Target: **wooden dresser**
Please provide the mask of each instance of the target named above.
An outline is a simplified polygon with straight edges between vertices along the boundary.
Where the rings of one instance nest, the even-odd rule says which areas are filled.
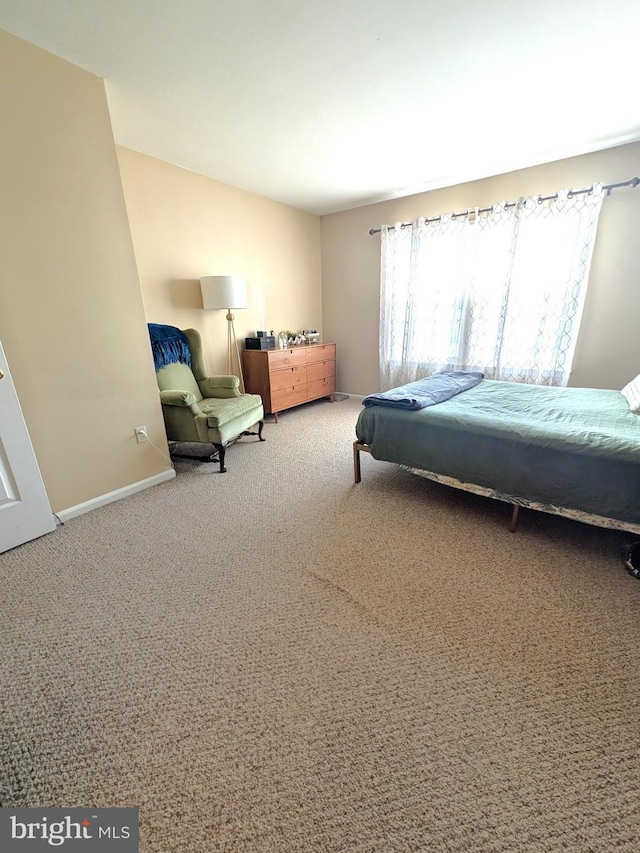
[[[273,413],[276,423],[278,412],[331,394],[335,391],[336,373],[336,345],[332,343],[319,343],[279,349],[259,350],[243,350],[243,368],[245,388],[248,393],[256,393],[262,397],[265,413]]]

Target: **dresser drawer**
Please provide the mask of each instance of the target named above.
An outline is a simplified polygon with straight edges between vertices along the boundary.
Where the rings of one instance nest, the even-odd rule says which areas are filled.
[[[331,376],[309,382],[306,387],[309,401],[310,400],[327,395],[335,392],[335,376]]]
[[[306,368],[307,381],[312,382],[319,379],[335,376],[336,370],[336,364],[335,360],[324,360],[326,361],[321,361],[309,363]]]
[[[274,392],[271,396],[271,407],[272,411],[277,412],[308,401],[308,384],[303,384],[296,386],[290,386]]]
[[[272,393],[285,388],[295,386],[302,384],[306,384],[307,380],[307,366],[301,366],[274,370],[271,374],[271,389]]]
[[[269,370],[277,370],[284,367],[289,367],[298,366],[306,364],[305,349],[288,349],[280,350],[268,351]]]
[[[306,360],[308,364],[312,362],[327,360],[336,358],[336,344],[315,344],[310,346],[305,350],[306,354]]]

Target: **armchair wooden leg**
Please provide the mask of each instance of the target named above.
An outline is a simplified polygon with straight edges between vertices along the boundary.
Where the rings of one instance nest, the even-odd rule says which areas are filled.
[[[253,436],[257,435],[260,441],[264,441],[266,440],[262,437],[262,433],[264,425],[264,421],[262,420],[258,422],[258,432],[247,430],[243,431],[238,438],[241,436]]]
[[[220,444],[213,444],[218,454],[219,461],[220,465],[220,473],[225,473],[227,469],[224,464],[225,456],[225,446]]]
[[[175,448],[180,444],[177,442],[170,442],[170,453],[171,457],[176,457],[197,460],[204,462],[218,462],[219,457],[217,452],[202,455],[190,453],[181,453],[176,451]],[[215,445],[216,449],[219,446]]]

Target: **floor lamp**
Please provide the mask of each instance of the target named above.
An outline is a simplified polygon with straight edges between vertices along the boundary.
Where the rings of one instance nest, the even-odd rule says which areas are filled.
[[[246,282],[242,276],[207,276],[200,279],[203,306],[205,310],[227,310],[226,318],[228,322],[228,375],[234,375],[232,360],[233,352],[235,348],[241,392],[245,392],[241,360],[235,331],[233,309],[244,309],[248,308]]]

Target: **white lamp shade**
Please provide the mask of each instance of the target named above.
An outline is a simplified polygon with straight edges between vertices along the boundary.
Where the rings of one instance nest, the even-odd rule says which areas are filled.
[[[205,310],[236,309],[244,309],[248,308],[246,281],[242,276],[207,276],[200,279],[203,306]]]

